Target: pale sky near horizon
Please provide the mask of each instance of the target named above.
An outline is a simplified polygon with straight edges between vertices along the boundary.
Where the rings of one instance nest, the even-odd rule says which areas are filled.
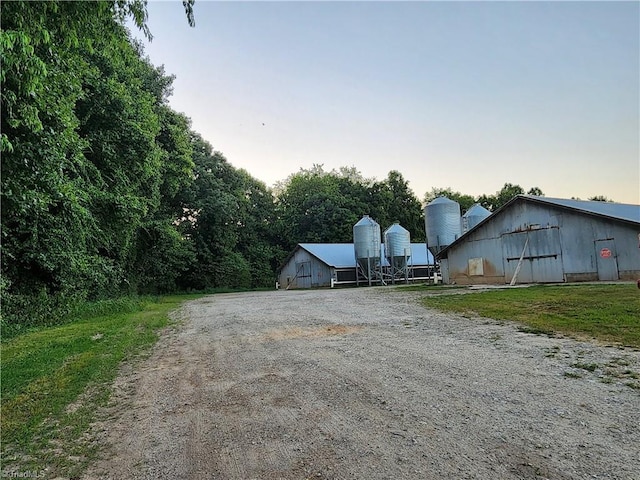
[[[176,77],[170,106],[192,118],[193,127],[234,165],[270,186],[303,168],[323,163],[325,170],[354,165],[365,177],[385,178],[390,170],[399,170],[420,200],[433,187],[448,187],[470,195],[493,194],[507,182],[541,189],[548,197],[579,198],[602,195],[619,202],[640,204],[640,2],[216,2],[195,0],[195,28],[188,27],[181,2],[148,2],[149,24],[154,40],[143,44],[152,62]]]

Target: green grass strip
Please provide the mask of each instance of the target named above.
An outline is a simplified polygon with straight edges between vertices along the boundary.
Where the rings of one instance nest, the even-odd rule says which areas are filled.
[[[141,303],[138,311],[115,313],[78,320],[64,325],[40,329],[20,335],[1,344],[1,414],[3,471],[17,467],[37,471],[45,467],[67,474],[72,473],[65,469],[71,464],[64,459],[70,455],[64,448],[73,444],[88,428],[98,406],[105,404],[109,395],[109,386],[116,376],[120,363],[141,353],[157,340],[158,330],[170,324],[168,313],[175,309],[184,301],[195,296],[174,296]],[[68,406],[78,399],[83,394],[83,407],[69,412]],[[87,456],[90,452],[81,448],[79,456]],[[60,456],[61,445],[65,454]]]
[[[526,288],[500,289],[453,295],[426,296],[422,301],[425,306],[441,310],[465,314],[472,314],[493,319],[519,322],[527,326],[528,330],[535,333],[558,333],[576,337],[591,337],[602,341],[640,348],[640,292],[635,284],[610,284],[590,285],[542,286],[533,286]]]

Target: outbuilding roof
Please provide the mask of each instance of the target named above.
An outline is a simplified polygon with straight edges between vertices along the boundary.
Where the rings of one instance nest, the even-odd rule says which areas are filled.
[[[301,243],[295,248],[302,248],[329,266],[336,268],[356,268],[356,261],[353,243]],[[409,265],[432,265],[434,261],[432,254],[428,252],[425,243],[411,243],[411,257],[409,260]],[[382,244],[382,265],[389,265],[384,256],[384,244]]]
[[[555,205],[560,207],[567,208],[614,219],[633,222],[640,223],[640,206],[636,205],[611,202],[595,201],[587,201],[570,199],[552,198],[540,196],[526,195],[521,195],[525,198],[537,202]]]
[[[333,244],[329,243],[302,243],[297,245],[304,249],[325,263],[330,266],[339,268],[344,267],[355,267],[354,243],[337,243]]]

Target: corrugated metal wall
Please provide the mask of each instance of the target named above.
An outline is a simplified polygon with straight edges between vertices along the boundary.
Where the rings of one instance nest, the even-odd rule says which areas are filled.
[[[469,284],[495,284],[510,283],[521,255],[524,259],[517,279],[518,283],[534,283],[599,280],[633,280],[640,277],[640,264],[639,231],[632,225],[523,201],[514,204],[471,234],[462,244],[452,247],[448,252],[447,259],[441,262],[444,281],[448,283]]]
[[[292,289],[297,288],[327,287],[331,285],[331,277],[332,273],[331,268],[302,248],[298,248],[282,269],[279,276],[279,283],[281,288],[288,288]]]
[[[505,233],[502,237],[502,247],[505,282],[511,282],[521,257],[523,261],[518,276],[518,282],[523,283],[554,282],[564,282],[559,227],[547,227],[528,231]]]

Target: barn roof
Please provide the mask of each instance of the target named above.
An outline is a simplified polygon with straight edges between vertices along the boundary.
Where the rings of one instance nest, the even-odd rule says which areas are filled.
[[[640,223],[640,206],[638,205],[616,203],[614,202],[590,201],[544,197],[540,196],[526,195],[522,195],[522,197],[535,202],[544,203],[605,217],[620,220]]]
[[[618,221],[640,225],[640,205],[626,204],[612,202],[590,201],[557,198],[529,195],[517,195],[471,229],[466,232],[453,242],[441,250],[438,254],[439,259],[445,257],[445,253],[452,247],[465,241],[466,237],[486,223],[492,220],[499,213],[509,208],[515,203],[523,201],[550,205],[580,213]]]
[[[327,243],[302,243],[297,245],[304,249],[328,265],[334,267],[355,267],[354,247],[353,243],[337,243],[333,244]]]
[[[355,268],[356,263],[353,243],[300,243],[297,247],[304,249],[329,266],[337,268]],[[430,265],[434,262],[432,254],[426,250],[426,243],[411,243],[411,257],[409,260],[409,265]],[[388,265],[384,256],[384,244],[382,244],[383,265]]]

